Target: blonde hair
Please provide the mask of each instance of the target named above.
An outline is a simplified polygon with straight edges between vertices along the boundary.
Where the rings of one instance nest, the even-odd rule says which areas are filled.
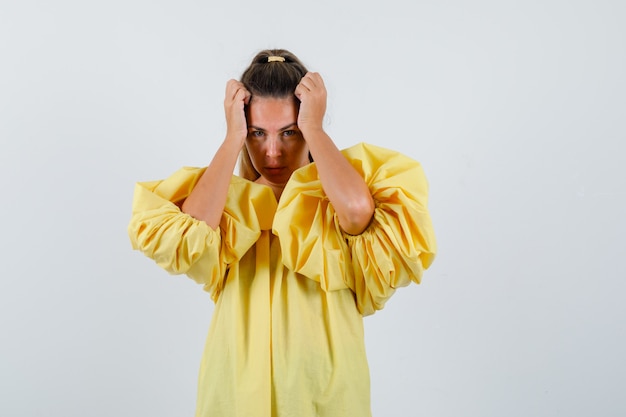
[[[244,146],[241,151],[239,159],[239,176],[251,181],[256,181],[260,176],[260,175],[253,166],[251,159],[246,146]]]

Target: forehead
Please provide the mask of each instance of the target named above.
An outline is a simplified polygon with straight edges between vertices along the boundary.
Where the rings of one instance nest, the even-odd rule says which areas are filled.
[[[265,130],[279,129],[297,122],[298,110],[295,99],[290,98],[253,97],[248,106],[247,114],[249,127],[261,128]]]

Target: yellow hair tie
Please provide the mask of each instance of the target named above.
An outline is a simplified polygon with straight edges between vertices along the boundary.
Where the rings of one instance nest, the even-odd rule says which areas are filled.
[[[268,64],[270,62],[285,62],[285,58],[280,56],[268,56],[267,60]]]

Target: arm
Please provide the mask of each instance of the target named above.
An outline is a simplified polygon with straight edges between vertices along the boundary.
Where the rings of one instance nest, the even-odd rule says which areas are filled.
[[[249,100],[250,94],[241,83],[235,80],[231,80],[227,83],[224,106],[227,123],[226,137],[204,173],[182,206],[182,211],[197,219],[205,221],[213,229],[217,229],[225,206],[229,185],[238,156],[247,136],[247,127],[244,110],[244,106]]]
[[[346,233],[354,235],[363,232],[370,222],[374,212],[375,205],[367,185],[364,180],[341,153],[332,140],[325,132],[322,125],[326,107],[326,90],[321,76],[317,73],[307,73],[295,90],[295,94],[301,102],[298,118],[298,126],[308,145],[317,167],[322,186],[338,216],[340,226]]]

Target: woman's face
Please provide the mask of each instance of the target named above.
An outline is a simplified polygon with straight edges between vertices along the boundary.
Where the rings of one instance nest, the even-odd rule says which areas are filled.
[[[262,175],[256,182],[270,186],[279,196],[289,179],[293,171],[309,163],[309,150],[307,144],[297,126],[298,109],[294,98],[275,98],[254,96],[248,105],[247,114],[248,135],[246,141],[246,146],[254,168]]]

